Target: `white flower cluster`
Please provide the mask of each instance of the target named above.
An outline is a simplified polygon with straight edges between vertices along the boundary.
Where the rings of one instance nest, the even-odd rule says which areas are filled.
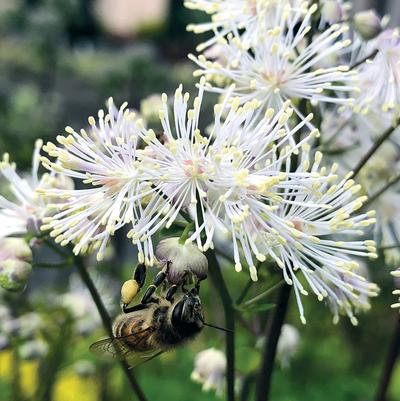
[[[16,167],[14,163],[10,163],[10,159],[7,153],[3,155],[3,159],[0,163],[0,185],[3,177],[7,185],[5,192],[10,194],[9,198],[0,195],[0,239],[8,237],[24,235],[30,232],[39,232],[41,222],[48,210],[48,201],[35,190],[42,188],[59,187],[73,187],[73,181],[63,176],[55,177],[55,174],[44,174],[39,179],[38,172],[40,161],[40,150],[43,144],[41,140],[36,141],[32,162],[32,171],[30,176],[26,178],[20,176],[16,171]]]
[[[244,102],[256,99],[262,103],[262,110],[269,107],[280,107],[287,99],[294,100],[308,99],[313,102],[352,105],[353,99],[347,95],[355,90],[355,71],[350,71],[348,66],[341,64],[324,66],[324,62],[350,45],[351,41],[343,36],[349,27],[341,23],[332,25],[310,42],[309,37],[313,15],[317,10],[317,4],[310,5],[303,1],[256,1],[250,2],[242,0],[233,2],[224,1],[218,2],[195,2],[197,7],[209,12],[209,8],[203,3],[232,3],[231,5],[221,4],[213,14],[215,38],[215,49],[198,56],[188,55],[200,68],[194,74],[206,76],[213,84],[209,84],[209,91],[225,94],[226,84],[235,83],[234,93]],[[241,23],[225,25],[224,29],[218,29],[223,22],[230,19],[227,10],[241,19]],[[304,117],[299,106],[293,108],[299,116]],[[246,16],[256,13],[257,17],[247,21]],[[248,3],[252,4],[250,14],[241,11],[250,7]],[[246,28],[243,34],[239,29],[243,24]]]
[[[214,123],[208,136],[199,130],[201,104],[205,82],[202,78],[198,95],[190,106],[188,93],[183,93],[181,86],[176,91],[171,112],[166,94],[160,114],[164,137],[158,138],[154,131],[145,129],[142,122],[123,106],[118,111],[110,99],[108,113],[100,112],[98,124],[90,117],[91,130],[77,132],[68,127],[66,136],[58,136],[59,146],[48,142],[43,148],[56,162],[42,156],[44,166],[54,172],[80,180],[80,189],[40,189],[41,194],[59,199],[58,212],[47,218],[43,227],[62,245],[73,243],[75,252],[84,252],[90,247],[97,250],[99,260],[103,256],[109,237],[118,229],[127,224],[131,226],[128,235],[138,247],[140,261],[152,265],[155,260],[151,237],[163,227],[169,227],[183,216],[191,216],[195,224],[193,232],[186,241],[195,242],[202,251],[214,246],[213,239],[217,229],[228,233],[232,239],[235,268],[240,272],[243,262],[248,266],[252,280],[257,280],[256,261],[274,260],[283,271],[286,281],[294,285],[302,318],[305,322],[299,294],[307,294],[297,272],[301,274],[318,297],[336,296],[332,288],[340,288],[345,297],[357,297],[359,293],[375,294],[373,286],[350,286],[343,279],[354,275],[351,255],[376,257],[374,241],[357,240],[353,241],[334,240],[331,235],[363,235],[363,228],[374,223],[373,212],[353,215],[362,205],[366,198],[357,196],[360,186],[354,184],[349,175],[341,180],[336,174],[337,165],[329,169],[320,166],[322,154],[318,152],[311,158],[308,141],[320,134],[313,129],[294,145],[294,135],[311,120],[309,115],[292,129],[286,129],[293,110],[287,101],[278,111],[267,109],[262,118],[254,119],[261,105],[256,99],[240,106],[240,100],[228,93],[221,104],[214,106]]]
[[[356,324],[355,311],[368,308],[368,298],[378,294],[378,287],[369,281],[357,259],[361,257],[377,258],[376,245],[368,236],[369,227],[375,223],[375,212],[363,210],[367,198],[360,185],[354,182],[351,171],[359,154],[354,152],[348,171],[344,167],[349,160],[324,158],[316,146],[329,150],[332,144],[349,148],[363,140],[360,127],[355,135],[349,121],[374,126],[369,119],[375,110],[387,110],[391,122],[399,102],[398,39],[395,32],[383,32],[377,40],[379,51],[371,62],[352,69],[349,65],[350,26],[340,21],[342,2],[335,2],[340,9],[330,8],[325,3],[322,14],[315,3],[299,0],[193,0],[185,2],[187,7],[211,14],[211,22],[188,27],[195,33],[210,32],[212,37],[196,49],[203,54],[189,56],[200,67],[194,74],[201,77],[194,100],[179,86],[172,100],[165,93],[150,104],[159,104],[160,133],[147,128],[147,124],[124,104],[118,109],[111,98],[106,111],[100,109],[97,118],[89,117],[89,128],[77,130],[67,126],[65,135],[58,135],[56,144],[49,142],[42,147],[48,155],[40,158],[43,166],[64,183],[76,181],[76,189],[71,185],[44,185],[36,179],[32,187],[23,186],[6,159],[2,165],[3,174],[13,183],[22,205],[15,205],[0,197],[0,219],[14,219],[4,235],[25,234],[29,216],[33,214],[44,232],[48,232],[62,247],[71,244],[76,254],[96,251],[98,260],[103,260],[110,237],[125,225],[129,227],[128,236],[137,247],[139,262],[152,266],[157,260],[152,239],[164,228],[193,222],[186,241],[202,251],[212,250],[221,232],[230,238],[234,268],[239,272],[246,266],[253,281],[258,279],[258,267],[271,260],[279,267],[286,282],[293,286],[302,322],[306,322],[301,298],[311,292],[321,301],[326,300],[337,319],[343,312]],[[211,126],[206,129],[207,117],[202,109],[203,94],[209,91],[221,94],[214,108]],[[374,133],[362,144],[363,150],[369,149]],[[339,124],[337,114],[346,112],[343,124]],[[34,157],[36,170],[39,155],[37,150]],[[318,124],[322,119],[321,132],[313,126]],[[368,24],[371,17],[357,20]],[[327,121],[333,114],[334,124]],[[154,109],[148,113],[154,120]]]

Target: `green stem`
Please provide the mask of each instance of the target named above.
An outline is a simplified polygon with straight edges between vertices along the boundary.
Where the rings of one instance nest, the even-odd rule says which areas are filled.
[[[184,245],[189,236],[190,231],[193,229],[194,225],[194,223],[192,222],[188,223],[187,223],[183,232],[182,233],[181,237],[179,239],[179,244]]]
[[[265,333],[265,344],[261,366],[257,377],[256,388],[256,401],[268,401],[270,394],[271,384],[278,341],[280,336],[282,326],[284,322],[288,307],[291,288],[286,282],[281,288],[278,296],[276,308],[273,311],[269,319]]]
[[[374,400],[375,401],[387,401],[387,393],[393,374],[396,363],[400,354],[400,318],[396,316],[396,323],[391,344],[390,345],[378,387]]]
[[[231,331],[226,331],[226,346],[227,368],[226,376],[227,380],[227,401],[234,401],[235,397],[234,389],[235,375],[235,352],[234,345],[235,315],[234,305],[222,275],[220,267],[214,251],[210,249],[207,252],[207,257],[209,261],[209,268],[210,278],[218,293],[221,299],[225,317],[225,322],[226,328]]]
[[[69,255],[65,252],[60,247],[56,245],[52,239],[53,238],[47,237],[44,238],[44,243],[51,249],[61,256],[67,258]]]
[[[388,181],[388,183],[374,194],[370,196],[363,206],[363,209],[372,203],[384,193],[389,189],[396,184],[400,182],[400,174],[398,174],[398,175]]]
[[[16,344],[13,348],[12,353],[12,375],[11,379],[12,393],[12,397],[13,401],[22,401],[23,397],[22,396],[21,382],[20,380],[21,376],[20,363],[21,362],[19,354],[17,345]]]
[[[352,70],[363,64],[368,60],[375,57],[378,52],[378,49],[377,49],[372,52],[372,53],[350,66],[349,70]]]
[[[103,325],[107,332],[110,337],[113,337],[112,326],[112,322],[110,317],[96,288],[91,278],[84,265],[81,257],[75,255],[74,261],[82,280],[88,289],[96,306],[101,318]],[[147,401],[145,396],[135,377],[126,360],[122,360],[120,363],[127,379],[133,391],[137,397],[141,401]]]
[[[257,302],[267,297],[277,289],[281,287],[281,286],[285,284],[285,282],[286,281],[282,280],[280,281],[265,291],[259,294],[253,298],[245,302],[244,305],[249,305]]]
[[[248,292],[254,283],[253,280],[249,279],[246,285],[243,289],[242,291],[235,302],[236,306],[240,305],[243,301],[248,293]]]
[[[377,140],[367,153],[360,161],[354,169],[353,172],[353,178],[357,176],[358,175],[360,171],[380,147],[391,135],[400,124],[400,118],[398,119],[397,119],[395,123],[385,131],[382,134]]]
[[[40,268],[53,269],[63,268],[71,266],[71,264],[70,262],[60,263],[46,263],[36,262],[38,263],[33,263],[32,266],[34,268]]]

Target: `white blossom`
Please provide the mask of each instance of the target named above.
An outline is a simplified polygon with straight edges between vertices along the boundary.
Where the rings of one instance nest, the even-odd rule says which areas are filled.
[[[7,153],[3,155],[3,159],[0,163],[0,177],[5,179],[13,198],[8,199],[0,195],[0,238],[24,235],[31,231],[38,231],[42,220],[48,212],[47,205],[48,201],[35,191],[39,189],[44,188],[48,188],[52,186],[67,185],[64,181],[64,179],[59,177],[55,180],[54,175],[44,174],[39,178],[38,173],[39,165],[40,149],[43,141],[39,140],[36,142],[32,160],[32,171],[29,177],[25,178],[20,176],[16,171],[16,167],[14,163],[10,163],[9,156]]]
[[[309,295],[303,284],[307,285],[320,301],[327,298],[340,308],[345,307],[346,312],[354,323],[351,301],[358,298],[361,293],[370,296],[377,295],[377,285],[367,282],[354,271],[359,265],[353,257],[368,257],[373,259],[377,257],[375,241],[369,240],[354,240],[354,236],[363,236],[365,228],[375,224],[375,211],[364,212],[360,214],[356,214],[366,200],[367,196],[356,196],[361,189],[351,178],[351,173],[342,179],[336,175],[337,165],[333,165],[330,171],[324,167],[320,168],[322,154],[317,151],[313,161],[309,157],[309,146],[304,144],[300,162],[296,171],[315,172],[319,170],[321,175],[327,174],[327,180],[314,183],[308,190],[297,193],[288,191],[284,196],[292,202],[282,202],[275,214],[270,216],[274,221],[274,227],[280,235],[276,237],[274,247],[270,242],[268,252],[282,270],[285,281],[293,285],[302,323],[306,322],[300,295]],[[349,284],[350,279],[361,282],[358,286]],[[342,298],[349,299],[350,307],[343,304]],[[305,280],[298,279],[300,273]]]
[[[299,330],[295,327],[289,324],[283,324],[277,346],[277,357],[283,369],[289,366],[291,360],[299,348],[300,336]]]
[[[200,68],[194,75],[204,75],[210,82],[208,90],[219,93],[224,94],[226,90],[226,86],[232,83],[235,85],[233,94],[240,97],[242,103],[256,99],[262,104],[261,110],[271,107],[278,108],[288,99],[306,99],[314,102],[350,105],[354,99],[349,97],[349,92],[355,91],[355,71],[350,71],[348,66],[336,64],[328,67],[322,67],[323,60],[339,52],[350,44],[350,39],[342,39],[343,35],[349,28],[345,25],[335,24],[326,29],[323,33],[315,36],[309,45],[306,38],[311,28],[311,18],[316,9],[314,5],[306,9],[305,15],[296,12],[289,22],[286,14],[270,29],[263,35],[257,36],[257,43],[251,43],[242,38],[237,32],[230,33],[227,38],[220,37],[218,41],[218,48],[219,58],[227,62],[210,61],[203,55],[188,55]],[[300,116],[304,117],[298,107],[294,107],[296,112]]]
[[[201,51],[210,46],[214,45],[218,42],[220,37],[224,37],[231,32],[237,32],[244,29],[241,37],[252,44],[269,29],[274,27],[278,21],[291,20],[296,15],[302,15],[306,13],[307,9],[307,2],[300,0],[265,0],[261,1],[257,0],[189,0],[184,3],[187,8],[202,11],[211,16],[211,21],[198,24],[188,24],[187,30],[198,34],[211,31],[214,35],[205,42],[197,46],[196,50]]]
[[[201,383],[203,391],[215,390],[217,394],[221,395],[224,387],[226,367],[226,358],[224,353],[214,348],[210,348],[198,353],[195,358],[195,366],[190,378],[196,382]]]
[[[359,79],[360,93],[355,102],[355,110],[358,112],[367,113],[371,107],[378,106],[385,112],[392,110],[399,110],[400,100],[400,38],[398,29],[383,31],[369,48],[377,50],[377,53],[373,59],[363,64],[360,68]]]

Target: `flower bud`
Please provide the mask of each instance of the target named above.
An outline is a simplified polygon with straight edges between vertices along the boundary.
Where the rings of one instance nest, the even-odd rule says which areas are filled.
[[[356,32],[365,40],[369,40],[375,38],[382,30],[382,24],[380,19],[378,15],[374,10],[370,9],[356,13],[353,18],[353,26]]]
[[[22,291],[25,287],[32,270],[31,261],[32,263],[32,251],[24,239],[20,238],[15,238],[7,237],[0,240],[0,284],[4,289],[12,291]]]
[[[78,361],[74,364],[74,369],[77,375],[84,378],[89,377],[94,375],[96,371],[96,369],[95,365],[91,362],[83,359]]]
[[[47,355],[48,351],[48,347],[47,343],[42,340],[39,339],[35,340],[28,341],[22,344],[19,348],[19,353],[21,358],[25,360],[33,360],[41,358]]]
[[[181,244],[178,237],[173,237],[162,240],[158,245],[156,251],[156,255],[158,259],[163,265],[170,261],[171,263],[167,276],[167,280],[172,284],[180,284],[186,273],[190,273],[199,280],[203,280],[207,277],[208,267],[208,262],[206,256],[194,245],[190,243]]]
[[[322,19],[329,23],[334,23],[338,22],[342,20],[344,16],[344,12],[343,7],[338,0],[322,0],[321,3],[321,8],[320,8]]]
[[[214,348],[209,348],[197,354],[195,360],[195,366],[193,371],[191,374],[191,379],[196,382],[203,384],[202,390],[204,391],[215,390],[218,394],[222,393],[224,386],[224,380],[226,369],[226,358],[224,353]]]
[[[280,336],[278,341],[277,348],[277,358],[283,368],[288,367],[292,358],[297,351],[299,346],[300,339],[300,335],[298,329],[293,326],[285,323],[282,327]]]
[[[0,262],[0,286],[7,290],[14,291],[22,291],[26,286],[27,281],[31,273],[32,269],[31,264],[17,259],[8,259]]]
[[[0,267],[3,260],[10,259],[18,259],[27,262],[32,263],[32,252],[29,246],[26,241],[22,238],[7,237],[0,240]]]
[[[152,94],[141,101],[140,106],[140,112],[143,117],[148,123],[153,124],[159,122],[159,111],[163,106],[161,95],[157,94]]]
[[[131,279],[124,282],[121,288],[121,302],[126,305],[130,304],[139,291],[139,285],[137,281],[133,279]]]

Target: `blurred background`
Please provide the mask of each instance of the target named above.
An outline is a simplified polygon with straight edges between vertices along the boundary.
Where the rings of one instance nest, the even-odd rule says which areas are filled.
[[[186,57],[203,38],[186,32],[187,23],[204,20],[205,16],[185,9],[182,0],[0,0],[0,154],[8,151],[20,170],[29,170],[34,139],[52,140],[68,125],[78,128],[86,126],[87,117],[103,107],[107,98],[112,95],[117,105],[125,101],[151,119],[151,114],[158,110],[156,93],[171,92],[182,82],[188,91],[194,88],[193,67]],[[38,269],[34,273],[27,290],[21,297],[0,293],[0,320],[3,332],[14,335],[15,343],[10,344],[0,336],[0,399],[17,401],[15,395],[21,400],[38,400],[73,401],[79,393],[79,401],[112,401],[129,399],[129,391],[118,366],[97,361],[88,351],[89,344],[105,335],[89,296],[72,269]],[[332,324],[329,309],[311,299],[306,302],[308,325],[300,326],[294,304],[288,321],[299,329],[300,339],[297,352],[287,368],[277,368],[273,389],[273,401],[370,401],[376,386],[397,313],[390,310],[393,282],[379,259],[371,271],[372,278],[382,286],[382,296],[372,300],[373,308],[368,314],[360,316],[360,326],[354,327],[344,319],[336,326]],[[213,331],[205,331],[198,340],[189,346],[150,362],[136,370],[138,378],[150,400],[158,400],[162,393],[164,400],[211,400],[215,394],[201,392],[201,386],[189,380],[195,354],[208,347],[223,348],[223,336]],[[92,270],[94,278],[113,315],[117,314],[119,284],[131,275],[134,262],[132,249],[121,239],[123,235],[116,237],[109,258]],[[259,356],[253,346],[254,338],[238,328],[238,378],[248,375],[257,365]],[[355,0],[355,9],[376,8],[380,14],[391,14],[391,26],[400,24],[400,0],[380,1]],[[213,322],[222,322],[222,312],[212,299],[217,299],[207,284],[204,289],[204,304]],[[228,269],[225,273],[233,294],[238,295],[247,282],[247,274],[239,275]],[[398,366],[391,388],[392,400],[400,400],[400,366]],[[47,249],[43,259],[57,262],[58,256]],[[257,295],[263,288],[255,286],[252,290]]]

